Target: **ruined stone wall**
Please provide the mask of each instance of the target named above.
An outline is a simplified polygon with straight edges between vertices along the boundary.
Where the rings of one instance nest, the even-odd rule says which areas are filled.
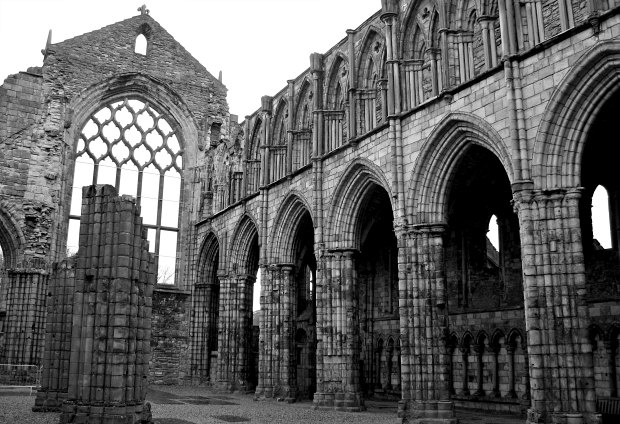
[[[160,290],[155,292],[153,298],[153,312],[152,333],[150,342],[152,350],[149,382],[153,384],[183,384],[189,379],[189,359],[188,355],[189,339],[190,302],[186,293]]]
[[[9,76],[0,88],[0,138],[3,147],[0,159],[1,180],[0,187],[0,200],[3,214],[7,215],[14,226],[2,229],[4,236],[2,246],[5,256],[13,259],[14,263],[6,263],[7,268],[13,266],[24,256],[43,259],[49,262],[54,251],[55,233],[59,196],[58,183],[60,177],[58,170],[61,166],[59,159],[58,130],[57,119],[48,117],[44,97],[43,81],[40,68],[32,68],[28,71]]]

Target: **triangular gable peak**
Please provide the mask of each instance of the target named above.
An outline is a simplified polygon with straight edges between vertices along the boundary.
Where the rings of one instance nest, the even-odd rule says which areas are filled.
[[[99,73],[115,73],[120,70],[146,72],[171,80],[182,81],[189,78],[196,79],[204,78],[225,91],[224,85],[215,77],[178,42],[154,19],[148,14],[144,13],[84,34],[51,45],[48,53],[55,54],[57,58],[68,56],[75,58],[79,58],[80,62],[87,62],[97,67]],[[146,39],[146,51],[142,53],[136,51],[136,42],[142,37]]]

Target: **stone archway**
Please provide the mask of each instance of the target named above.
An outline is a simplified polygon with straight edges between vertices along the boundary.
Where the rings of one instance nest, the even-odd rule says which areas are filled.
[[[191,317],[192,321],[190,338],[191,342],[190,352],[191,358],[190,370],[193,385],[213,381],[215,377],[215,369],[218,347],[218,327],[220,292],[220,285],[218,275],[220,257],[219,253],[220,249],[218,239],[214,233],[209,233],[205,238],[201,246],[197,279],[193,288]]]

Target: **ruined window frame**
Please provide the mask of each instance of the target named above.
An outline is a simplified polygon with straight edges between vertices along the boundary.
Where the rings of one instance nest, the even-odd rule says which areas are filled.
[[[149,231],[149,251],[157,258],[158,272],[157,284],[166,287],[178,287],[182,284],[179,280],[180,268],[179,259],[182,230],[182,205],[184,201],[185,174],[185,145],[181,127],[170,113],[158,103],[136,94],[124,94],[103,99],[86,117],[78,128],[72,153],[73,182],[70,188],[69,207],[67,233],[69,238],[72,221],[79,223],[81,216],[72,212],[73,196],[81,191],[80,184],[98,184],[98,165],[106,159],[111,159],[115,166],[116,177],[113,186],[119,191],[121,184],[122,169],[129,169],[124,166],[130,163],[138,171],[134,197],[138,206],[142,206],[142,183],[145,168],[153,166],[159,171],[159,185],[156,201],[157,207],[155,224],[143,223]],[[176,226],[162,225],[163,207],[165,201],[172,201],[164,198],[166,176],[169,171],[174,171],[179,175],[178,190],[177,211]],[[168,257],[174,260],[174,271],[171,276],[172,282],[168,283],[159,280],[163,277],[159,274],[160,268],[159,263],[162,231],[174,232],[176,236],[176,244],[173,257]],[[140,140],[130,147],[131,142],[127,140],[124,132],[140,124],[137,117],[146,112],[154,121],[148,129],[142,129]],[[87,155],[92,166],[92,181],[83,183],[84,178],[75,175],[78,158]],[[123,127],[112,113],[112,109],[119,111],[135,101],[139,102],[143,105],[137,110],[126,108],[132,116],[131,122]],[[110,116],[97,124],[97,132],[89,137],[84,135],[85,126],[104,109],[110,110]],[[146,137],[154,131],[161,136],[163,131],[160,127],[158,132],[158,123],[163,120],[170,130],[162,137],[160,147],[149,146]],[[86,142],[101,138],[108,150],[96,159]],[[113,141],[102,137],[103,127],[111,123],[115,124],[120,133]],[[134,154],[143,145],[150,153],[150,159],[140,165]],[[122,143],[130,150],[124,160],[114,157],[114,147]],[[170,157],[170,164],[163,166],[157,160],[157,154],[165,150]],[[174,136],[179,147],[174,154],[170,152],[174,149],[167,144]],[[155,240],[151,240],[151,230],[155,230]],[[174,174],[168,178],[177,178]]]

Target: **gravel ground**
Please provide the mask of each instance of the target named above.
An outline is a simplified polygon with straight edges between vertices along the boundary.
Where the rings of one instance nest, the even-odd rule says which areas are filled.
[[[254,401],[252,395],[222,394],[215,393],[205,388],[165,386],[150,389],[147,399],[151,402],[155,424],[213,424],[249,422],[256,424],[325,423],[344,424],[396,424],[396,404],[384,402],[367,402],[368,411],[361,413],[349,413],[327,410],[313,410],[311,401],[292,404],[270,401]],[[58,424],[58,413],[35,413],[31,411],[34,401],[34,396],[28,396],[28,391],[0,391],[0,424]],[[461,424],[512,424],[523,423],[524,419],[495,415],[483,415],[478,413],[458,411]]]

